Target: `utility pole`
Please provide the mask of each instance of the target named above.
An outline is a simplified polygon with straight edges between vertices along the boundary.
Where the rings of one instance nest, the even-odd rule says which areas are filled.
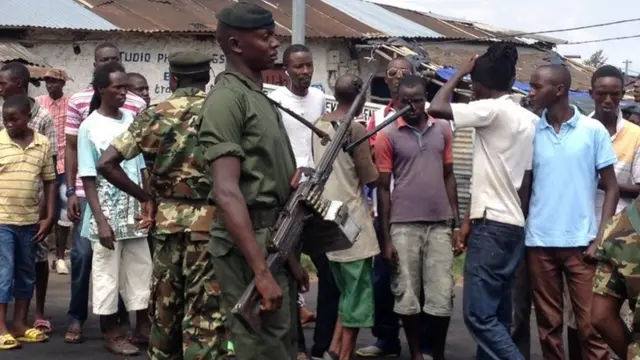
[[[305,45],[306,16],[306,0],[293,0],[292,23],[292,44],[300,44]]]
[[[628,74],[629,68],[629,64],[630,64],[633,62],[629,60],[625,60],[625,61],[622,62],[625,64],[625,69],[624,73],[626,77]]]

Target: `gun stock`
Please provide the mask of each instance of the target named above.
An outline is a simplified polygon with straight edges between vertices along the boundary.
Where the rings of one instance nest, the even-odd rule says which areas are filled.
[[[254,329],[259,329],[262,323],[260,315],[260,301],[255,284],[255,280],[252,280],[245,290],[238,302],[232,310],[233,314],[237,315],[240,320],[244,322],[247,327]]]

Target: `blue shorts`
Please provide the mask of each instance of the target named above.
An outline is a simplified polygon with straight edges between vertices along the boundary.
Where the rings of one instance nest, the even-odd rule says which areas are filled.
[[[13,297],[17,300],[27,300],[31,299],[34,291],[35,279],[35,256],[38,244],[33,243],[32,238],[37,234],[37,225],[28,225],[24,226],[12,225],[0,225],[0,304],[8,304]]]
[[[72,227],[72,222],[68,219],[67,210],[67,199],[66,192],[67,188],[64,174],[58,174],[56,179],[57,185],[57,191],[58,195],[57,200],[56,217],[58,225],[65,227]]]

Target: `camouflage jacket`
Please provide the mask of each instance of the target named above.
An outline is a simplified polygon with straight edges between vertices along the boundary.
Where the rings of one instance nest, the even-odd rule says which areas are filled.
[[[149,108],[138,115],[127,131],[112,141],[112,145],[128,160],[142,153],[149,173],[151,188],[157,207],[155,230],[156,234],[168,234],[186,231],[197,232],[208,232],[215,213],[214,207],[207,204],[207,197],[212,187],[202,159],[203,153],[198,141],[198,132],[200,125],[200,111],[206,97],[206,92],[193,88],[181,88],[176,90],[170,98]]]

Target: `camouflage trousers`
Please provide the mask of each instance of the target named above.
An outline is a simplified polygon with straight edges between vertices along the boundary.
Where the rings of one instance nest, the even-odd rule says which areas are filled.
[[[596,294],[629,300],[629,308],[635,308],[633,326],[637,330],[640,326],[640,308],[636,302],[640,294],[640,213],[638,209],[640,203],[637,201],[618,214],[614,216],[605,224],[601,241],[598,245],[598,255],[599,263],[594,278],[594,284],[593,289]],[[640,360],[640,343],[633,341],[628,347],[626,360]]]
[[[220,293],[207,248],[208,233],[190,233],[186,232],[167,235],[154,234],[153,279],[150,308],[151,328],[148,355],[151,360],[209,360],[226,359],[227,334],[225,328],[225,319],[220,308]]]

